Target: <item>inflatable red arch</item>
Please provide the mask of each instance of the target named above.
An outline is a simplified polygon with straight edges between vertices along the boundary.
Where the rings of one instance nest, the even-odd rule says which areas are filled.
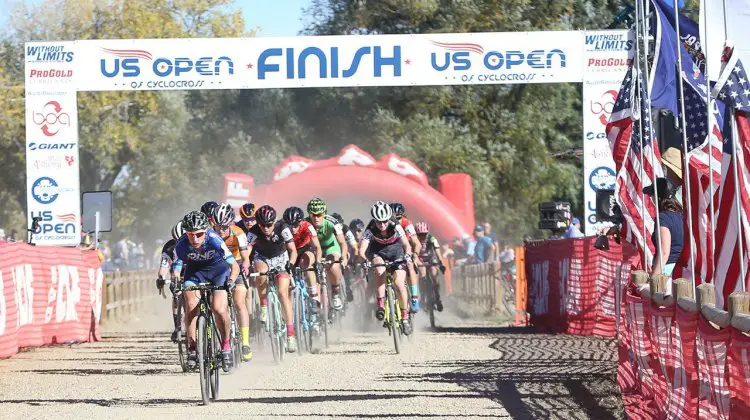
[[[275,168],[273,180],[270,184],[256,186],[252,177],[241,173],[224,173],[224,200],[236,207],[250,200],[257,205],[272,204],[279,212],[292,205],[303,207],[311,197],[321,197],[329,203],[329,211],[339,211],[348,219],[359,217],[367,222],[369,218],[368,210],[371,204],[378,200],[403,203],[411,220],[422,220],[428,223],[436,235],[444,240],[458,236],[462,237],[470,232],[474,224],[473,193],[472,181],[469,175],[461,173],[443,174],[439,180],[439,191],[430,186],[426,174],[410,161],[390,153],[378,161],[355,145],[348,145],[334,158],[319,161],[297,156],[290,156]]]

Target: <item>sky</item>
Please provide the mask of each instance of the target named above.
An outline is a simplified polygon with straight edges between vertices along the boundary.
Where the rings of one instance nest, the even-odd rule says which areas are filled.
[[[270,37],[295,36],[303,29],[302,14],[302,9],[311,6],[312,0],[235,0],[235,6],[242,10],[247,29],[260,28],[256,36]],[[20,2],[16,0],[0,0],[0,25],[4,22],[13,5]],[[24,0],[28,4],[39,3],[39,0]]]

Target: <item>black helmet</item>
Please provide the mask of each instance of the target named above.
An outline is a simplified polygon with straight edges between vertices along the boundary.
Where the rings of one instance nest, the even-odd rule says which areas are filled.
[[[200,211],[208,217],[212,217],[213,211],[213,210],[220,205],[216,202],[214,201],[207,201],[201,206]]]
[[[275,209],[269,205],[265,205],[256,210],[256,219],[259,224],[267,225],[275,222],[277,215]]]
[[[398,217],[402,217],[404,215],[405,211],[403,204],[399,203],[391,203],[390,206],[393,211],[394,216]]]
[[[283,221],[287,224],[291,226],[295,226],[299,224],[304,218],[304,212],[301,208],[297,207],[289,207],[284,211],[283,216]]]
[[[198,211],[192,211],[185,215],[182,221],[182,228],[187,232],[192,232],[194,231],[208,228],[208,220],[207,216],[203,213]]]
[[[365,227],[364,222],[360,219],[354,219],[349,223],[349,228],[353,231],[363,231]]]
[[[332,213],[331,215],[339,224],[344,225],[345,222],[343,217],[338,213]]]

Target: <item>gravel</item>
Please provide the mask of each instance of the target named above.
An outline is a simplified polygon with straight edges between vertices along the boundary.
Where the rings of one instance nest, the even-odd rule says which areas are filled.
[[[319,354],[289,355],[277,366],[267,352],[255,349],[255,358],[229,374],[222,374],[219,401],[201,407],[197,373],[182,373],[178,363],[176,348],[169,340],[171,317],[167,301],[156,299],[138,320],[125,324],[106,324],[101,342],[37,348],[0,361],[0,418],[169,418],[206,413],[245,418],[305,417],[310,418],[538,418],[547,419],[624,418],[621,398],[615,382],[616,350],[613,340],[531,334],[529,330],[466,320],[448,313],[438,314],[439,329],[431,331],[424,327],[427,318],[421,314],[415,336],[397,356],[387,332],[375,324],[368,332],[346,331],[336,335],[333,345]]]

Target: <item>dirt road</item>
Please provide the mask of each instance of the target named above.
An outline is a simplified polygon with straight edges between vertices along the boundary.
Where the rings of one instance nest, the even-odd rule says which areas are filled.
[[[102,342],[34,349],[0,361],[0,418],[174,418],[189,415],[218,415],[228,418],[267,418],[304,416],[308,418],[536,418],[549,419],[624,418],[622,402],[614,380],[616,357],[614,343],[607,340],[531,334],[529,330],[471,322],[446,314],[440,317],[437,331],[418,330],[401,355],[395,355],[386,331],[376,328],[371,332],[347,332],[336,337],[336,342],[320,355],[289,355],[281,365],[274,365],[269,353],[257,352],[254,360],[221,377],[220,401],[201,407],[197,373],[182,373],[177,360],[175,346],[168,341],[170,318],[166,302],[157,301],[151,313],[131,324],[107,326]]]

